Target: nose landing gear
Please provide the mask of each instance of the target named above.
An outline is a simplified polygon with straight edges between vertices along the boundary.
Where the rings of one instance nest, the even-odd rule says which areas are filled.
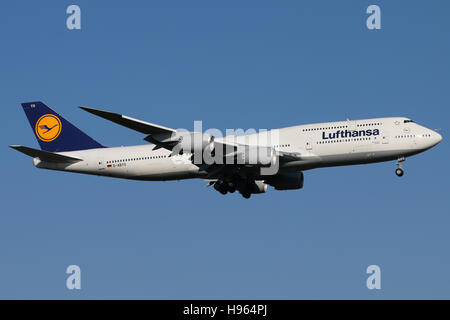
[[[395,174],[399,177],[403,176],[404,172],[402,168],[402,164],[405,160],[405,158],[403,157],[398,159],[397,164],[398,168],[395,170]]]

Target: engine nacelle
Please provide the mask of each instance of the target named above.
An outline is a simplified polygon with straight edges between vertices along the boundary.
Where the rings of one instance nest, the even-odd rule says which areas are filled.
[[[207,148],[209,148],[209,152],[213,151],[214,145],[214,137],[208,133],[196,132],[187,132],[185,133],[181,133],[179,138],[180,142],[178,144],[175,148],[180,151],[187,152],[195,154],[196,153],[202,153]]]
[[[259,194],[264,193],[266,192],[268,188],[268,184],[267,184],[262,181],[255,181],[254,185],[253,183],[251,190],[250,189],[251,193],[255,194]]]
[[[304,178],[303,172],[289,172],[287,173],[280,173],[272,176],[265,180],[268,184],[272,186],[277,190],[291,190],[303,188]]]
[[[240,145],[238,148],[237,164],[254,165],[265,167],[271,166],[275,164],[277,160],[277,155],[275,149],[271,147],[255,146]]]

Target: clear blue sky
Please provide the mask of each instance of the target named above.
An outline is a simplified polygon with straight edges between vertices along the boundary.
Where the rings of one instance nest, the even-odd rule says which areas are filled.
[[[2,124],[1,145],[2,173],[0,227],[0,298],[287,298],[450,298],[450,231],[449,188],[450,48],[449,1],[436,1],[85,1],[0,1],[0,73]],[[144,144],[142,135],[89,114],[77,108],[80,104],[112,110],[171,127],[192,128],[194,120],[203,120],[205,128],[273,128],[313,122],[388,116],[407,116],[430,128],[441,128],[444,139],[439,146],[406,161],[404,178],[394,176],[395,162],[305,171],[305,189],[285,192],[270,191],[246,201],[238,194],[224,197],[198,180],[175,182],[137,182],[35,169],[30,158],[6,147],[11,144],[39,147],[19,103],[32,100],[42,100],[105,146]],[[65,268],[74,263],[82,269],[82,291],[67,291]],[[366,27],[366,8],[371,4],[381,5],[383,29],[370,32]],[[82,9],[82,31],[69,31],[66,27],[66,7],[77,3]],[[366,268],[373,263],[382,267],[382,291],[371,291],[366,288]]]

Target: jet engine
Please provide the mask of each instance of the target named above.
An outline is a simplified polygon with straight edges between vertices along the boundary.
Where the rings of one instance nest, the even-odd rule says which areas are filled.
[[[287,173],[281,173],[271,176],[265,180],[266,183],[272,186],[277,190],[290,190],[299,189],[303,187],[304,180],[304,176],[302,172],[289,172]]]
[[[275,149],[271,147],[257,146],[239,145],[238,147],[237,164],[254,165],[262,166],[263,167],[267,167],[271,166],[275,164],[277,160],[277,155]]]
[[[211,153],[214,147],[214,137],[209,134],[200,132],[187,132],[180,135],[179,140],[180,141],[175,148],[180,150],[180,151],[192,153],[202,153],[207,147]]]

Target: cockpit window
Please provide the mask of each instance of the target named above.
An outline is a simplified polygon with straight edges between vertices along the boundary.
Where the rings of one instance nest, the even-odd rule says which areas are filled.
[[[414,121],[412,120],[404,120],[404,123],[414,123]]]

